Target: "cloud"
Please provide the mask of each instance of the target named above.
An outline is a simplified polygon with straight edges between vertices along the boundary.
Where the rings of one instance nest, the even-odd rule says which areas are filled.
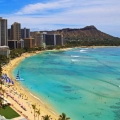
[[[15,14],[21,14],[19,15],[26,14],[33,14],[45,11],[50,10],[56,9],[60,9],[63,8],[68,7],[67,3],[68,5],[68,2],[72,1],[70,0],[60,0],[62,1],[57,2],[59,1],[55,2],[57,1],[53,2],[41,3],[29,4],[25,6]],[[71,6],[69,2],[69,7]]]
[[[39,2],[41,3],[29,4],[27,5],[22,8],[17,12],[15,13],[19,15],[20,13],[20,15],[29,14],[39,14],[39,13],[51,10],[60,10],[62,9],[66,11],[69,10],[74,9],[81,10],[85,9],[87,10],[91,9],[91,8],[95,10],[96,9],[97,11],[97,7],[99,10],[99,6],[103,12],[102,7],[104,10],[108,10],[106,8],[111,7],[109,10],[111,10],[114,5],[115,9],[117,6],[119,9],[120,2],[118,0],[112,1],[113,0],[105,0],[107,1],[103,0],[100,1],[96,0],[89,1],[87,0],[74,0],[76,1],[72,0],[60,0],[58,1],[50,1],[45,3]],[[116,5],[115,2],[115,1],[116,1]]]
[[[118,33],[116,27],[117,26],[119,26],[120,27],[120,2],[119,0],[94,0],[89,1],[87,0],[57,0],[51,1],[49,0],[49,2],[47,2],[41,3],[43,2],[33,4],[29,4],[25,6],[16,12],[10,15],[1,15],[8,19],[8,24],[10,25],[14,22],[20,22],[23,28],[24,27],[32,28],[30,29],[32,30],[36,28],[37,30],[56,29],[67,27],[71,27],[73,28],[77,27],[78,28],[83,27],[87,25],[96,25],[94,26],[101,28],[103,31],[105,27],[106,32],[108,32],[112,33],[112,29],[109,30],[109,26],[112,26],[114,31],[113,32],[114,34],[116,29],[116,33]]]

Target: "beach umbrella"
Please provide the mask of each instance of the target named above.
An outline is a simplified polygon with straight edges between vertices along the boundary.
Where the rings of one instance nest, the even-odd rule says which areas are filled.
[[[4,74],[4,77],[7,78],[7,74]]]
[[[11,81],[9,77],[7,77],[6,80],[6,82],[10,83]]]
[[[4,79],[7,77],[4,75],[1,76],[3,80]]]
[[[13,80],[12,82],[11,80],[12,84],[14,84]]]
[[[10,84],[11,80],[8,76],[8,78]]]
[[[8,79],[6,79],[6,82],[8,82]]]
[[[8,82],[8,79],[6,79],[6,82]]]

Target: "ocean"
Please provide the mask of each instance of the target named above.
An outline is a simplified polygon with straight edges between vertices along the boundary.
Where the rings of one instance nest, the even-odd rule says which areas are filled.
[[[26,88],[34,95],[39,98],[46,104],[52,106],[52,110],[60,115],[63,111],[69,117],[73,120],[120,120],[120,86],[119,88],[120,82],[120,47],[106,47],[104,48],[75,48],[65,51],[46,51],[40,54],[27,58],[20,63],[13,71],[13,74],[15,77],[19,69],[20,73],[20,76],[26,80],[19,82]]]

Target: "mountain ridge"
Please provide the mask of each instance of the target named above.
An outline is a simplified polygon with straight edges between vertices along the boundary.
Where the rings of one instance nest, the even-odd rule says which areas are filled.
[[[55,33],[59,34],[63,34],[65,38],[67,33],[69,36],[69,33],[76,34],[74,35],[81,37],[79,38],[83,37],[87,37],[85,36],[90,37],[94,37],[92,38],[96,37],[100,37],[111,38],[112,37],[117,38],[119,37],[115,37],[106,33],[102,32],[95,27],[96,26],[90,25],[92,26],[87,26],[83,28],[77,28],[79,29],[74,28],[76,29],[66,28],[60,30],[56,30]],[[71,37],[73,37],[72,34]]]
[[[80,45],[118,45],[116,46],[120,45],[120,38],[116,37],[113,36],[106,33],[102,32],[95,27],[94,25],[89,25],[91,26],[87,26],[83,28],[66,28],[50,31],[40,31],[41,33],[43,32],[47,32],[47,34],[59,34],[63,36],[64,43],[77,45],[77,44]]]

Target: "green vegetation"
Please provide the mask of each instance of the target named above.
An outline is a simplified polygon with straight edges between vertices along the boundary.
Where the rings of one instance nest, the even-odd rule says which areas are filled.
[[[40,109],[36,111],[36,112],[38,116],[38,120],[39,120],[40,113]]]
[[[50,115],[44,115],[46,116],[42,116],[43,120],[51,120],[51,119]]]
[[[63,113],[60,115],[59,116],[58,120],[70,120],[70,118],[65,116],[67,115],[64,113]],[[43,120],[52,120],[52,119],[50,115],[44,115],[46,116],[42,116]]]
[[[2,79],[1,78],[2,74],[2,70],[1,61],[0,63],[0,85],[1,83],[0,91],[2,88]]]
[[[45,49],[41,46],[33,48],[27,48],[17,49],[13,49],[10,51],[9,59],[4,56],[0,57],[0,61],[4,64],[3,65],[9,62],[9,60],[10,59],[12,59],[13,59],[22,55],[22,53],[28,52],[29,53],[33,53],[37,51],[46,50],[50,50],[64,48],[68,46],[63,46],[57,45],[59,46],[48,45],[48,47],[47,45]]]
[[[14,49],[10,51],[10,59],[13,59],[17,57],[22,56],[20,55],[26,51],[23,49]]]
[[[6,119],[11,119],[17,117],[21,116],[20,115],[14,111],[11,107],[7,106],[0,109],[0,115],[4,116]]]
[[[59,117],[59,119],[57,120],[70,120],[70,118],[65,116],[67,115],[64,113],[62,113]]]
[[[32,107],[34,111],[34,120],[35,120],[35,115],[36,105],[34,104],[32,104]]]
[[[34,53],[35,51],[39,51],[43,50],[43,47],[37,47],[35,48],[28,48],[14,49],[10,50],[10,59],[13,59],[20,56],[24,53],[26,52],[30,53]]]
[[[56,32],[57,34],[61,34],[63,35],[63,39],[65,40],[63,40],[66,45],[65,46],[73,47],[78,46],[119,46],[120,44],[120,38],[116,37],[114,37],[105,33],[104,33],[99,30],[94,26],[86,26],[86,27],[79,29],[72,29],[68,28],[60,30],[57,30]]]
[[[120,39],[106,39],[102,40],[98,38],[97,39],[89,38],[84,39],[86,38],[82,39],[76,40],[66,40],[66,45],[70,47],[81,46],[119,46],[120,44]]]
[[[34,111],[34,120],[35,120],[35,112],[37,114],[38,118],[38,120],[39,120],[40,113],[40,109],[37,109],[36,104],[33,104],[31,105]],[[58,120],[70,120],[70,118],[65,115],[67,114],[63,113],[60,115],[59,116]],[[51,116],[49,115],[44,115],[43,117],[42,115],[42,120],[52,120]]]
[[[1,66],[9,62],[9,58],[8,58],[4,55],[0,55],[0,62]]]

